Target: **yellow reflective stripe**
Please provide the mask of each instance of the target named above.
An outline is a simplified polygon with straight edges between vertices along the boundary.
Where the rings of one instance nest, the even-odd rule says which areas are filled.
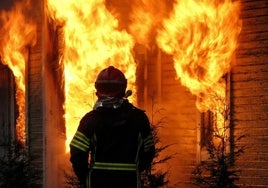
[[[145,145],[148,141],[149,142],[153,140],[153,136],[151,134],[146,138],[144,140]]]
[[[154,145],[153,137],[154,136],[150,135],[148,137],[144,139],[144,151],[148,151],[150,148],[151,147]]]
[[[88,150],[89,146],[84,144],[85,143],[80,142],[79,140],[73,139],[70,144],[70,145],[75,147],[81,150],[86,152]]]
[[[85,143],[89,143],[90,142],[89,138],[88,138],[82,133],[78,131],[77,131],[75,135],[75,137],[76,137],[81,140],[85,142]]]
[[[148,151],[152,146],[153,148],[154,143],[152,142],[150,143],[148,143],[148,144],[144,146],[144,151]]]
[[[89,139],[82,133],[78,131],[77,131],[75,135],[70,144],[70,145],[79,149],[83,151],[87,152],[90,145]]]
[[[99,162],[95,162],[93,166],[93,169],[110,170],[115,170],[132,171],[136,171],[136,164],[122,163],[111,163]]]

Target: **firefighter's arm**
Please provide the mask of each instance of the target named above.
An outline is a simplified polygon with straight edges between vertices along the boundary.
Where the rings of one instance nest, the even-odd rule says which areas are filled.
[[[84,152],[71,145],[70,146],[70,151],[71,155],[70,160],[72,164],[72,167],[74,172],[78,178],[81,184],[85,183],[88,171],[88,153],[86,152]]]
[[[73,169],[78,178],[80,182],[81,183],[85,183],[88,172],[88,160],[90,148],[90,139],[88,138],[87,131],[88,127],[87,122],[88,124],[87,119],[85,115],[81,120],[78,128],[70,144],[70,160],[72,164]]]
[[[141,134],[143,142],[143,145],[140,158],[140,170],[145,170],[149,168],[152,162],[155,155],[155,146],[154,139],[150,125],[149,121],[146,115],[144,113],[144,116],[142,117],[144,124],[142,128],[141,129]]]

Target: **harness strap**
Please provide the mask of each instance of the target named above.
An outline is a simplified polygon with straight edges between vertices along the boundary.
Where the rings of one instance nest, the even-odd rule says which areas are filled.
[[[99,162],[95,162],[93,165],[93,169],[108,170],[114,170],[131,171],[136,171],[137,167],[136,164],[122,163],[113,163]]]

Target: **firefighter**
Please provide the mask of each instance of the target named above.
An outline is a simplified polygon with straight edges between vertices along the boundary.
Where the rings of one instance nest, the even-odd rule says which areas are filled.
[[[77,130],[70,144],[70,159],[73,169],[81,184],[88,188],[141,188],[141,184],[140,173],[149,168],[154,157],[155,153],[155,147],[150,125],[148,118],[143,110],[137,108],[128,101],[125,95],[130,93],[126,91],[127,81],[123,73],[118,69],[111,65],[100,72],[95,82],[96,94],[98,98],[93,109],[89,112],[81,119]]]

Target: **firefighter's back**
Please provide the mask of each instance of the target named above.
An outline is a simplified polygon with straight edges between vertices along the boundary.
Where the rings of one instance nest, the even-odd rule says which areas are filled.
[[[92,159],[91,184],[93,188],[122,188],[137,188],[137,166],[136,161],[138,153],[138,146],[139,144],[138,139],[140,132],[139,124],[141,124],[139,116],[142,116],[142,112],[128,103],[116,109],[110,108],[100,108],[95,111],[95,116],[99,117],[98,123],[92,127],[93,137],[93,143]]]

